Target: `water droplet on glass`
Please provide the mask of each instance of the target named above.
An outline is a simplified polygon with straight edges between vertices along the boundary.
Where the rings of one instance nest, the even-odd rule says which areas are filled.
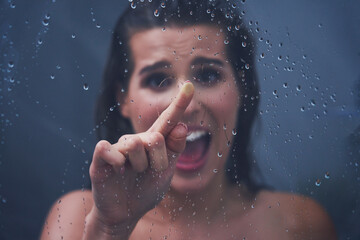
[[[202,36],[200,34],[198,37],[198,40],[202,40]]]
[[[325,178],[328,179],[330,178],[330,173],[327,171],[325,174]]]
[[[96,26],[96,28],[99,28],[97,29],[101,28],[100,24],[97,23]]]
[[[273,93],[274,96],[278,95],[277,94],[277,90],[274,90]]]
[[[242,43],[242,47],[246,47],[247,43],[246,45],[246,42],[243,41]]]
[[[280,54],[278,57],[279,62],[280,61],[282,60],[282,56]]]
[[[228,129],[227,128],[226,124],[224,124],[223,127],[224,130]]]
[[[312,99],[310,102],[311,106],[316,106],[315,100]]]
[[[14,77],[11,77],[9,81],[11,82],[9,83],[14,83],[15,80]]]
[[[283,83],[283,87],[286,88],[288,88],[288,83]]]
[[[247,62],[245,65],[245,69],[249,70],[248,69],[250,68],[250,66]]]
[[[157,8],[154,12],[154,16],[157,17],[159,16],[159,10]]]
[[[39,38],[37,42],[40,46],[43,42],[43,41],[40,37],[40,40]]]
[[[305,111],[305,107],[302,106],[300,109],[303,113]]]
[[[234,128],[232,131],[232,133],[234,136],[237,135],[237,130]]]
[[[134,9],[136,9],[136,3],[134,2],[131,3],[131,8]]]
[[[220,159],[223,155],[222,152],[218,152],[217,155]]]
[[[263,54],[262,52],[260,55],[261,58],[264,58],[265,56],[264,52]]]
[[[8,67],[11,68],[15,67],[14,66],[14,62],[10,61],[8,63]]]
[[[55,79],[55,75],[51,74],[50,77],[53,81]]]
[[[215,173],[218,173],[218,169],[213,169],[214,174]]]
[[[228,40],[224,40],[224,44],[227,44],[225,45],[229,44],[229,41]]]
[[[85,83],[83,86],[83,89],[87,91],[89,89],[89,85]]]
[[[166,7],[165,2],[162,2],[161,5],[162,8],[165,8]]]
[[[49,24],[49,20],[47,19],[43,19],[42,23],[44,26],[48,26]]]
[[[315,181],[315,184],[318,188],[321,184],[321,181],[322,180],[318,179]]]
[[[297,91],[301,91],[301,85],[298,85],[296,88]]]
[[[15,3],[10,3],[10,8],[14,9],[16,7]]]
[[[77,37],[75,36],[77,35],[73,34],[71,35],[72,39],[75,39]]]

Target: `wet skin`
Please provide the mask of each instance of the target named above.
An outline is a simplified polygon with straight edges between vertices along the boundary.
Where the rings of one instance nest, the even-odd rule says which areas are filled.
[[[235,76],[240,73],[236,72],[227,61],[223,36],[217,28],[203,25],[192,28],[168,28],[164,31],[156,28],[136,33],[131,37],[130,42],[134,65],[128,90],[124,96],[118,90],[119,112],[130,120],[135,130],[135,134],[122,136],[117,143],[112,145],[106,141],[100,141],[96,146],[90,170],[93,191],[78,191],[67,194],[61,198],[61,204],[56,203],[50,212],[42,234],[42,239],[56,239],[62,236],[67,239],[164,239],[244,239],[335,239],[336,235],[331,221],[325,211],[311,199],[291,194],[261,191],[255,196],[249,193],[245,186],[229,185],[225,180],[224,166],[229,153],[228,141],[232,141],[231,131],[236,125],[237,110],[240,105],[240,92],[236,84]],[[211,135],[210,140],[202,138],[197,143],[186,141],[188,132],[199,132],[199,129]],[[195,148],[184,148],[186,144],[201,148],[206,152],[200,155]],[[217,156],[220,151],[223,157]],[[189,79],[192,83],[184,83]]]
[[[122,94],[118,94],[118,101],[124,103],[120,106],[122,114],[130,119],[135,131],[139,133],[147,130],[165,108],[169,105],[176,95],[180,87],[186,80],[190,80],[195,86],[195,93],[189,105],[179,120],[187,124],[189,131],[196,130],[206,131],[210,135],[211,141],[204,155],[201,167],[194,169],[197,171],[187,171],[177,167],[171,185],[173,190],[182,193],[200,191],[210,185],[217,185],[224,184],[224,164],[228,156],[230,148],[228,142],[232,140],[232,131],[235,127],[238,108],[240,101],[240,95],[235,80],[235,74],[232,67],[227,60],[225,52],[224,38],[218,29],[205,26],[200,26],[195,28],[169,28],[164,31],[160,29],[153,29],[135,34],[130,40],[135,65],[125,99],[121,98]]]

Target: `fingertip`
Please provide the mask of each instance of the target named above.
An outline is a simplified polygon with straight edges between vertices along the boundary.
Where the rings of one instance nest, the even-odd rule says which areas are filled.
[[[184,149],[186,145],[186,138],[188,133],[188,129],[187,125],[181,122],[179,122],[170,133],[167,139],[166,144],[167,142],[167,147],[173,152],[177,153],[181,153]]]
[[[194,85],[188,80],[186,81],[185,82],[181,89],[181,92],[187,96],[189,96],[193,95],[194,91]]]
[[[181,139],[186,137],[188,132],[188,128],[186,124],[182,122],[178,122],[177,124],[171,132],[170,134],[175,138],[177,139]]]

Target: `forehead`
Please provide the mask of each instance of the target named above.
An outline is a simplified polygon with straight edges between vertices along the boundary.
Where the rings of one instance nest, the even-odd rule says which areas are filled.
[[[220,29],[212,26],[201,25],[199,26],[179,28],[181,27],[170,27],[165,29],[159,28],[155,28],[135,33],[130,39],[130,45],[136,69],[140,65],[152,64],[158,61],[166,60],[175,65],[177,61],[183,63],[198,56],[202,56],[214,58],[225,58],[224,48],[224,39],[223,35],[220,31]]]

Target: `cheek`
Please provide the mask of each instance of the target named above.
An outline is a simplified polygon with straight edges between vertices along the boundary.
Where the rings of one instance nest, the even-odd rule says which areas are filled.
[[[156,120],[158,117],[166,108],[170,103],[169,99],[165,99],[164,97],[154,96],[145,96],[145,94],[142,98],[138,98],[134,105],[134,109],[133,113],[131,117],[132,124],[136,133],[144,132],[148,130]]]
[[[213,97],[207,99],[210,104],[211,111],[212,111],[217,119],[218,127],[222,129],[224,124],[230,127],[236,127],[230,125],[235,125],[236,121],[237,111],[240,107],[239,94],[237,90],[231,89],[227,87],[223,87],[218,89],[215,94],[208,95]]]

